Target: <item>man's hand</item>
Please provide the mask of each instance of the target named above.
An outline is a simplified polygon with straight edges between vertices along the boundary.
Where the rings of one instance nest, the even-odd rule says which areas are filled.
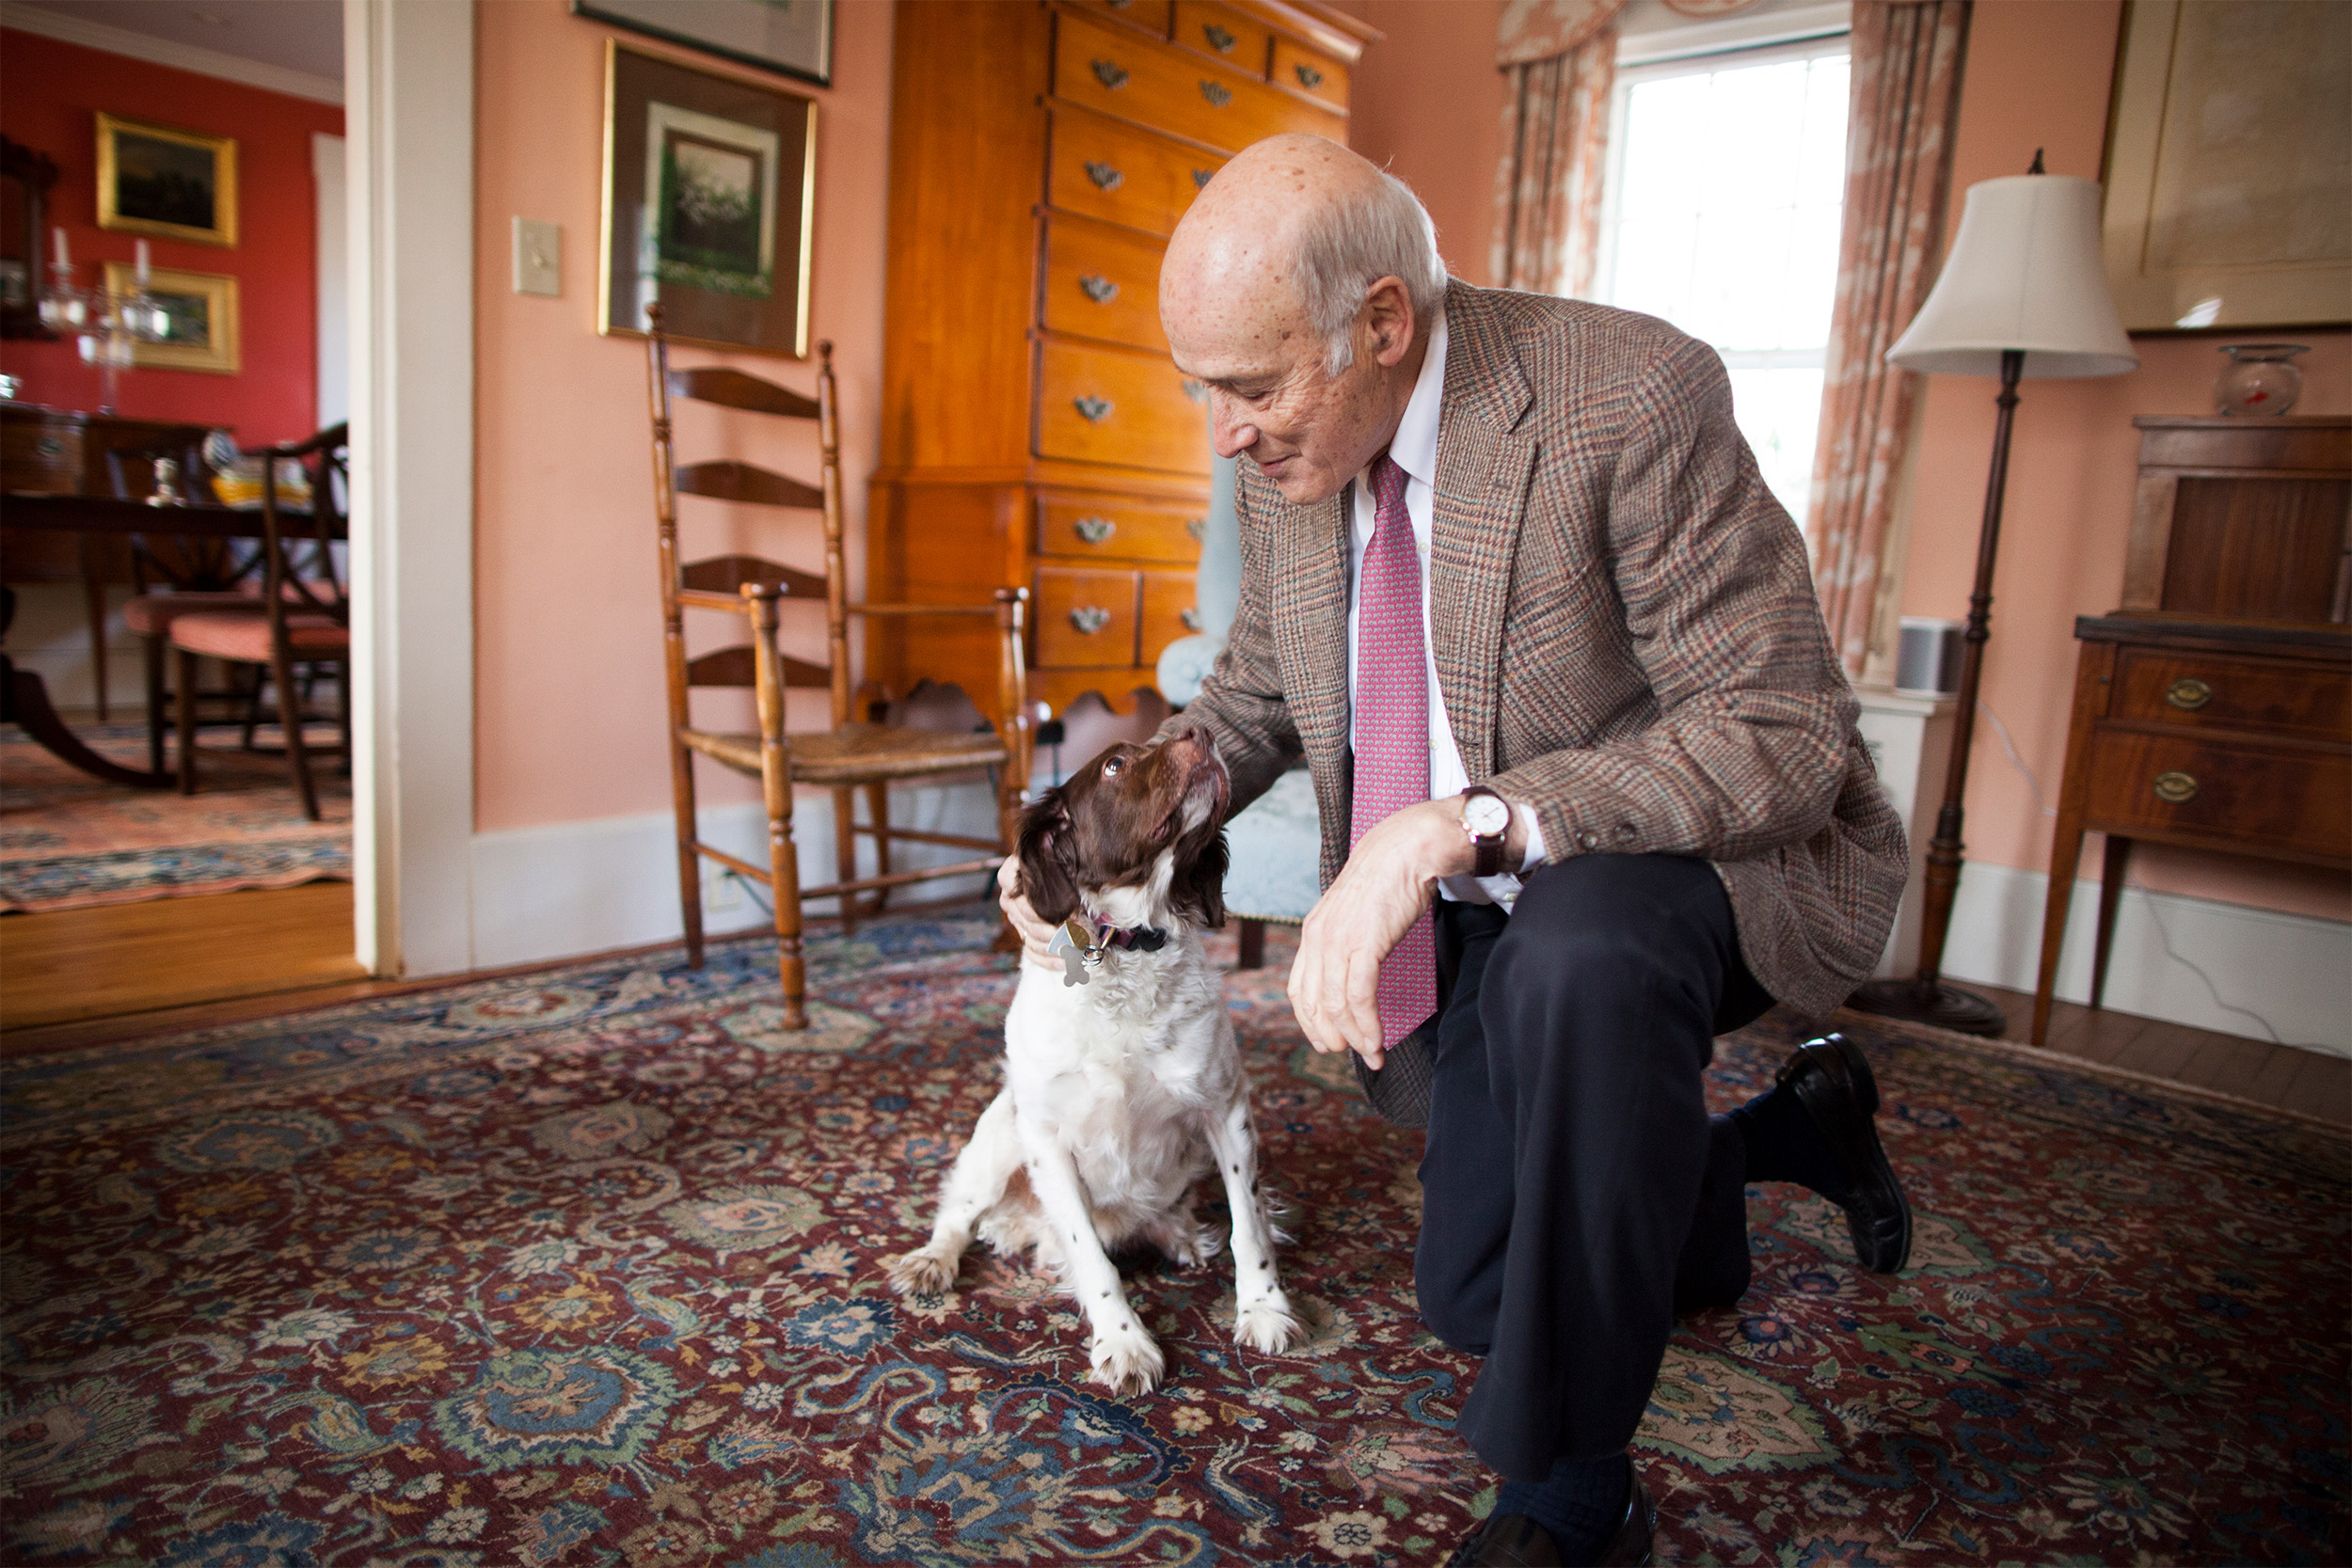
[[[1383,1034],[1375,1005],[1378,965],[1430,904],[1438,879],[1472,870],[1475,856],[1461,825],[1461,802],[1457,798],[1419,804],[1395,813],[1366,834],[1307,918],[1288,984],[1289,1000],[1314,1050],[1327,1053],[1352,1048],[1375,1070],[1384,1059]]]
[[[1057,927],[1041,920],[1018,888],[1019,865],[1016,858],[1008,857],[1000,865],[997,875],[1000,910],[1023,942],[1025,959],[1057,973],[1064,967],[1050,948]]]

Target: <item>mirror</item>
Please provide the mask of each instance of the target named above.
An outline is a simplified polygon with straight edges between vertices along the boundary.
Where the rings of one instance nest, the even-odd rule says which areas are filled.
[[[51,157],[0,135],[0,339],[48,339],[54,335],[40,325],[38,314],[39,296],[47,277],[41,246],[47,194],[58,176],[57,166]]]

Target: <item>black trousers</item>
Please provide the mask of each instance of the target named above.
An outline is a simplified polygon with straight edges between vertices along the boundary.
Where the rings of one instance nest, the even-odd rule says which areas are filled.
[[[1415,1271],[1422,1319],[1448,1345],[1486,1359],[1457,1423],[1473,1450],[1509,1480],[1540,1481],[1561,1456],[1591,1460],[1624,1449],[1645,1411],[1677,1308],[1733,1301],[1748,1283],[1743,1146],[1727,1120],[1710,1124],[1701,1089],[1714,1037],[1758,1017],[1772,1003],[1740,960],[1730,903],[1708,863],[1684,857],[1597,855],[1549,864],[1529,875],[1513,911],[1439,900],[1436,924],[1440,1005]]]

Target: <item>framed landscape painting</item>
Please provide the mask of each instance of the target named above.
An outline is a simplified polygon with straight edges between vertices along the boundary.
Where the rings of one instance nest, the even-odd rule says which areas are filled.
[[[142,368],[165,368],[236,375],[241,371],[239,281],[235,277],[153,267],[146,293],[164,309],[167,326],[159,341],[134,341],[133,365]],[[135,264],[110,261],[104,264],[105,288],[113,293],[128,293],[136,287]]]
[[[100,228],[234,247],[238,241],[237,144],[234,138],[136,121],[102,112],[97,114],[98,224]]]
[[[571,0],[574,14],[703,50],[728,59],[797,77],[820,86],[830,85],[833,0]]]
[[[807,355],[816,103],[807,98],[737,78],[707,72],[608,40],[604,187],[598,325],[603,335],[644,333],[648,305],[662,304],[666,329],[676,341],[795,356]]]

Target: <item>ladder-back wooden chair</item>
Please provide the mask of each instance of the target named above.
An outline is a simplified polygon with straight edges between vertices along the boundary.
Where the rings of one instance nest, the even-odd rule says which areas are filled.
[[[988,605],[850,603],[846,587],[836,389],[829,342],[821,342],[816,399],[726,367],[672,370],[659,306],[648,309],[649,395],[680,890],[690,965],[704,963],[700,861],[705,858],[768,887],[771,899],[786,1028],[806,1027],[801,899],[835,896],[845,928],[853,928],[864,894],[877,910],[888,889],[918,881],[993,870],[1014,842],[1014,824],[1030,768],[1030,731],[1022,645],[1026,590],[1000,587]],[[972,734],[879,723],[890,694],[869,686],[857,693],[866,717],[853,717],[848,634],[850,616],[981,616],[993,621],[998,652],[993,693],[969,692],[990,723]],[[817,486],[737,460],[676,463],[670,413],[673,396],[784,419],[817,421],[822,474]],[[680,564],[676,499],[682,495],[821,514],[825,569],[821,576],[752,556],[729,555]],[[885,794],[891,781],[934,778],[984,768],[994,772],[999,832],[994,839],[892,827]],[[762,782],[768,830],[769,863],[761,867],[698,840],[692,759],[697,754]],[[835,814],[836,880],[802,890],[790,822],[794,784],[830,786]],[[752,688],[758,732],[734,735],[695,726],[689,693],[698,687]],[[824,666],[785,657],[777,646],[781,607],[787,600],[823,605],[827,651]],[[689,658],[684,631],[686,610],[720,612],[741,622],[750,641]],[[784,694],[794,688],[829,690],[831,728],[787,733]],[[892,870],[892,844],[921,844],[980,850],[982,857],[918,870]],[[876,874],[857,876],[856,843],[862,837],[876,845]],[[855,822],[854,796],[862,790],[868,800],[868,821]]]

